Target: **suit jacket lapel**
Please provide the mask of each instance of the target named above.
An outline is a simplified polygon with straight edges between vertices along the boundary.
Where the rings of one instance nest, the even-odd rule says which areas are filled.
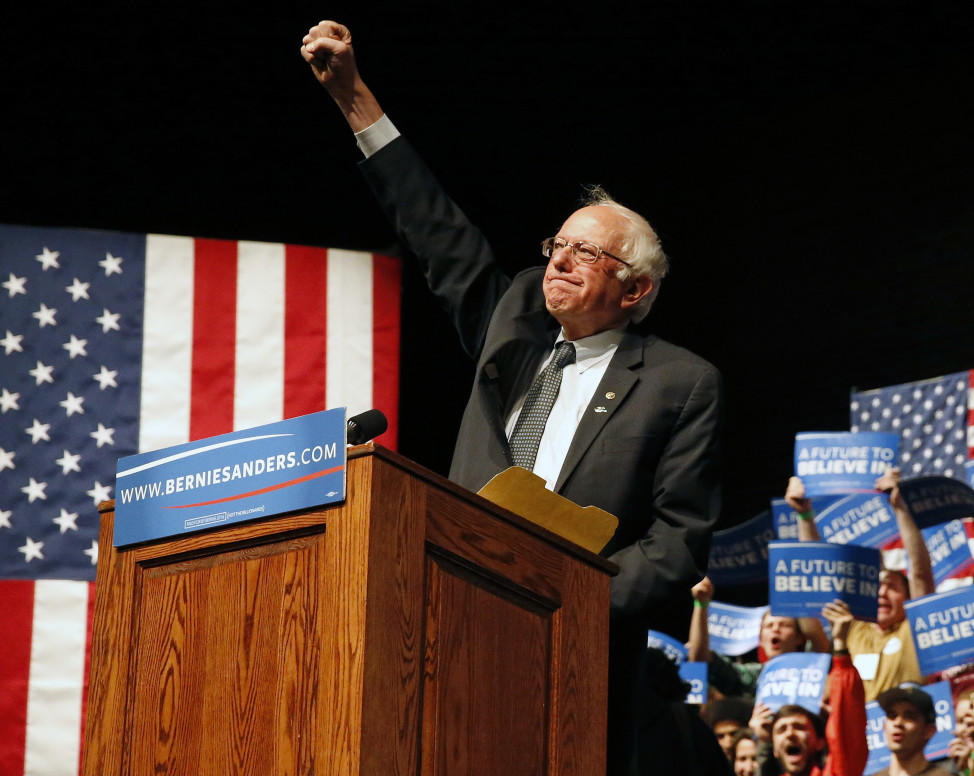
[[[528,311],[516,317],[510,323],[511,337],[504,337],[498,346],[489,351],[485,350],[478,376],[484,414],[496,440],[509,453],[505,429],[505,421],[515,401],[527,390],[534,378],[540,364],[551,350],[558,331],[558,324],[545,309]]]
[[[606,423],[615,413],[639,379],[633,370],[642,364],[644,339],[628,331],[621,342],[580,421],[556,483],[555,491],[559,493],[565,483],[574,471],[584,455],[598,437]]]

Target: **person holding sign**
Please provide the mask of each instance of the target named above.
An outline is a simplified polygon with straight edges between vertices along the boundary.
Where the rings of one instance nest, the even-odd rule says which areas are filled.
[[[915,687],[889,689],[880,694],[877,701],[885,713],[884,730],[887,744],[891,754],[891,761],[889,767],[878,772],[873,776],[912,776],[917,773],[926,776],[953,776],[949,772],[928,762],[924,754],[924,748],[936,732],[936,713],[931,695]]]
[[[866,734],[866,716],[863,684],[846,648],[846,638],[853,620],[845,602],[837,601],[826,606],[821,612],[831,625],[833,636],[833,663],[829,676],[831,713],[824,727],[820,715],[798,705],[784,705],[774,712],[764,704],[756,704],[751,726],[762,750],[758,758],[766,763],[762,771],[765,776],[783,774],[790,776],[862,776],[868,757]],[[767,757],[767,748],[770,743],[774,760]]]
[[[830,652],[829,641],[819,620],[814,618],[777,617],[766,611],[761,621],[757,662],[741,662],[733,661],[711,650],[707,611],[714,594],[715,587],[708,576],[691,589],[694,600],[694,607],[687,646],[687,660],[708,663],[708,683],[725,695],[754,695],[758,677],[766,661],[783,654],[810,649],[815,652]]]
[[[935,592],[935,583],[929,553],[922,535],[899,491],[900,471],[894,468],[875,481],[876,489],[888,493],[905,553],[909,561],[909,579],[900,571],[885,568],[880,576],[877,619],[875,623],[855,620],[850,628],[848,648],[865,686],[867,700],[875,700],[883,691],[907,682],[922,683],[922,677],[904,604],[912,596],[921,597]],[[799,477],[791,477],[785,495],[786,502],[799,513],[799,541],[821,541],[809,499],[805,497],[804,485]]]

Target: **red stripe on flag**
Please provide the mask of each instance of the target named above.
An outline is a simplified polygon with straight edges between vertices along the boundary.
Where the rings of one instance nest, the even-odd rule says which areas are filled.
[[[204,239],[195,239],[195,259],[193,337],[190,424],[190,439],[195,440],[233,431],[236,330],[237,244],[232,241]]]
[[[398,425],[398,408],[400,349],[401,262],[397,259],[380,255],[373,255],[373,405],[385,414],[389,423],[389,430],[375,440],[393,450],[397,449]]]
[[[2,603],[3,616],[0,621],[0,709],[0,774],[22,774],[24,769],[26,738],[26,722],[34,601],[34,582],[28,580],[0,581],[0,599]]]
[[[86,623],[85,654],[82,691],[81,738],[81,746],[79,754],[79,762],[78,773],[81,773],[83,759],[87,704],[89,689],[92,636],[95,601],[95,582],[88,582],[88,593]]]
[[[968,419],[967,428],[968,454],[968,459],[974,458],[974,445],[971,444],[971,434],[970,430],[974,425],[974,370],[969,370],[968,377],[968,411],[967,415]]]
[[[285,307],[284,419],[325,409],[326,363],[327,279],[327,249],[286,245]]]

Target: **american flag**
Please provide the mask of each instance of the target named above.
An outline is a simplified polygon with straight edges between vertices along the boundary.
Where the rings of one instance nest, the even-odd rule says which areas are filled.
[[[965,480],[965,463],[974,453],[974,371],[965,371],[944,376],[862,392],[852,392],[850,404],[850,430],[892,432],[900,434],[899,465],[905,478],[927,475],[938,475]]]
[[[377,441],[395,449],[398,391],[400,266],[397,259],[366,253],[290,245],[97,231],[0,225],[0,602],[0,624],[0,774],[78,774],[94,580],[98,551],[98,502],[112,498],[117,458],[337,406],[347,406],[350,415],[376,406],[388,416],[391,429]]]

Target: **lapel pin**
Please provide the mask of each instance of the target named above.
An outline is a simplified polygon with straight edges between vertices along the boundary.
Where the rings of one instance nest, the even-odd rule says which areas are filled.
[[[603,413],[607,412],[607,409],[603,406],[598,406],[593,410],[597,413]]]
[[[616,394],[615,393],[610,391],[605,394],[605,398],[610,400],[615,398]]]

